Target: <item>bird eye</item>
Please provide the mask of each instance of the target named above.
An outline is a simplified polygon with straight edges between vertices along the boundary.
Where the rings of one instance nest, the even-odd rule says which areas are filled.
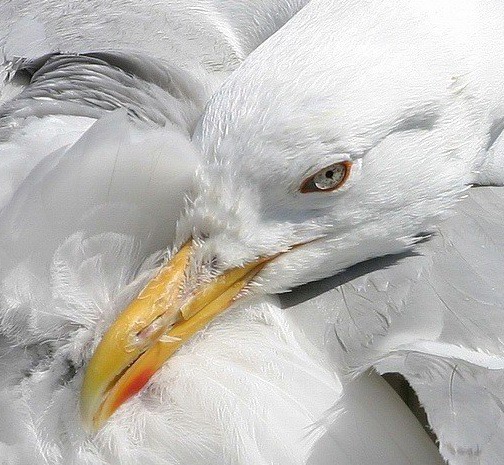
[[[326,167],[304,181],[300,190],[303,193],[318,192],[324,192],[333,191],[341,187],[346,181],[350,173],[351,166],[351,162],[346,161],[333,164]]]

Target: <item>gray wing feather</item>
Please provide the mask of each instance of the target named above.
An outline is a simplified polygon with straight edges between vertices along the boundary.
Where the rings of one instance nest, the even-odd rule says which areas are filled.
[[[48,55],[34,60],[19,60],[12,80],[27,81],[27,85],[17,96],[0,107],[0,131],[11,133],[16,121],[32,116],[40,117],[57,114],[89,117],[97,119],[109,111],[121,108],[125,108],[131,116],[142,121],[162,126],[171,123],[188,133],[201,112],[207,97],[201,84],[188,73],[169,63],[165,63],[155,59],[130,53],[109,51],[77,55],[61,54]]]

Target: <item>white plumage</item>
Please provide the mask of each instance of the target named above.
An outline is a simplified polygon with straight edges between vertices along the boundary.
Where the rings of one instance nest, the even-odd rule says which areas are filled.
[[[333,368],[303,336],[275,300],[252,303],[236,309],[178,353],[143,395],[131,401],[94,439],[82,431],[77,404],[83,363],[90,357],[93,345],[140,284],[126,286],[136,274],[141,275],[143,258],[173,238],[174,220],[169,209],[164,217],[159,205],[181,209],[181,197],[174,195],[187,185],[189,172],[194,170],[186,156],[178,172],[174,167],[179,154],[166,151],[170,135],[163,130],[140,131],[129,124],[124,113],[115,113],[98,121],[70,150],[50,156],[35,168],[4,211],[3,225],[17,224],[19,235],[7,227],[2,230],[2,315],[3,343],[2,411],[15,425],[2,432],[2,456],[7,464],[60,463],[188,463],[305,463],[324,428],[316,426],[343,393],[342,383]],[[405,454],[415,458],[415,447],[429,456],[429,443],[392,391],[373,378],[350,386],[348,395],[358,397],[344,403],[348,415],[363,419],[344,434],[356,442],[376,436],[363,452],[372,461],[372,455],[380,452],[392,463],[402,463]],[[375,410],[361,409],[361,397],[370,397],[369,390],[379,403],[391,403],[384,413],[392,424],[389,431],[363,425],[380,414]],[[408,443],[405,452],[389,447],[399,425]],[[335,453],[350,464],[355,462],[352,456],[345,458],[345,449],[320,454],[322,463]],[[143,197],[128,192],[132,176]],[[157,253],[143,265],[146,270],[152,269]],[[159,161],[162,146],[165,160]]]
[[[15,76],[2,91],[0,131],[4,183],[0,221],[1,355],[0,403],[6,424],[0,428],[1,465],[41,463],[70,464],[124,463],[363,464],[437,463],[436,450],[412,418],[370,369],[402,372],[418,392],[441,444],[441,453],[454,464],[496,464],[500,461],[502,347],[500,274],[502,197],[499,188],[477,188],[460,201],[470,182],[502,183],[503,47],[500,38],[504,13],[498,2],[373,2],[315,0],[251,55],[213,97],[195,133],[204,158],[192,193],[190,180],[201,159],[188,139],[207,99],[229,72],[303,5],[289,1],[186,5],[182,2],[159,3],[151,14],[139,3],[129,5],[131,14],[116,16],[124,4],[80,6],[59,23],[56,2],[4,7],[6,75]],[[84,366],[105,329],[151,273],[163,249],[186,239],[188,233],[205,238],[194,267],[216,253],[222,266],[231,266],[315,236],[323,239],[284,255],[263,270],[255,289],[264,292],[281,290],[332,274],[368,258],[401,252],[398,256],[365,263],[325,280],[277,298],[259,297],[244,301],[181,349],[143,393],[124,406],[95,438],[83,433],[76,406]],[[298,183],[315,170],[342,159],[355,163],[347,186],[334,194],[296,195]],[[16,53],[32,58],[55,51],[103,53],[49,57],[46,61],[12,61]],[[72,33],[71,23],[90,7],[83,25],[84,37]],[[194,200],[176,232],[176,222],[187,192]],[[411,247],[422,237],[433,234],[433,238]],[[440,224],[449,211],[458,214]],[[21,40],[28,30],[33,40]]]

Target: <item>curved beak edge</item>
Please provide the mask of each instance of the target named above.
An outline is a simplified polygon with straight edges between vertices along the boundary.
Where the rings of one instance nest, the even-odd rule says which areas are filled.
[[[80,404],[81,414],[85,429],[91,432],[99,430],[113,413],[125,402],[140,391],[176,350],[196,332],[201,329],[230,306],[248,283],[274,257],[259,259],[242,267],[232,269],[220,275],[212,281],[203,285],[182,302],[180,297],[192,248],[191,243],[186,243],[168,264],[162,267],[156,277],[149,282],[142,291],[119,316],[104,335],[88,365],[81,390]]]

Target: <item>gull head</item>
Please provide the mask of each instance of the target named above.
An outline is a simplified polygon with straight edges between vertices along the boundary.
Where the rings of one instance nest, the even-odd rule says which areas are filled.
[[[166,264],[106,332],[88,367],[81,395],[82,416],[90,429],[98,429],[123,402],[139,391],[179,346],[237,300],[254,294],[284,292],[301,284],[327,277],[366,259],[404,251],[429,232],[447,213],[471,180],[474,146],[469,129],[471,122],[456,103],[436,98],[438,81],[417,83],[408,80],[383,87],[388,75],[348,80],[348,69],[336,67],[335,60],[313,62],[312,57],[285,62],[261,49],[255,59],[243,65],[211,100],[193,136],[205,159],[196,176],[196,186],[178,226],[175,248]],[[274,69],[256,64],[262,52],[262,63],[277,61]]]
[[[195,136],[205,156],[205,163],[197,172],[196,193],[178,227],[178,243],[183,244],[191,237],[194,242],[192,265],[199,276],[203,270],[218,274],[262,258],[269,259],[255,278],[253,288],[255,292],[275,293],[287,291],[299,285],[333,275],[355,264],[374,257],[402,252],[431,231],[433,226],[443,218],[468,181],[467,164],[441,156],[443,131],[431,127],[436,116],[425,116],[425,121],[412,120],[383,134],[353,134],[349,137],[338,133],[338,114],[309,104],[311,96],[291,108],[273,104],[267,116],[266,104],[257,114],[243,102],[226,108],[225,113],[235,116],[226,126],[216,125],[223,118],[222,109],[204,118]],[[411,155],[423,151],[421,159]],[[253,125],[254,118],[262,123]]]

